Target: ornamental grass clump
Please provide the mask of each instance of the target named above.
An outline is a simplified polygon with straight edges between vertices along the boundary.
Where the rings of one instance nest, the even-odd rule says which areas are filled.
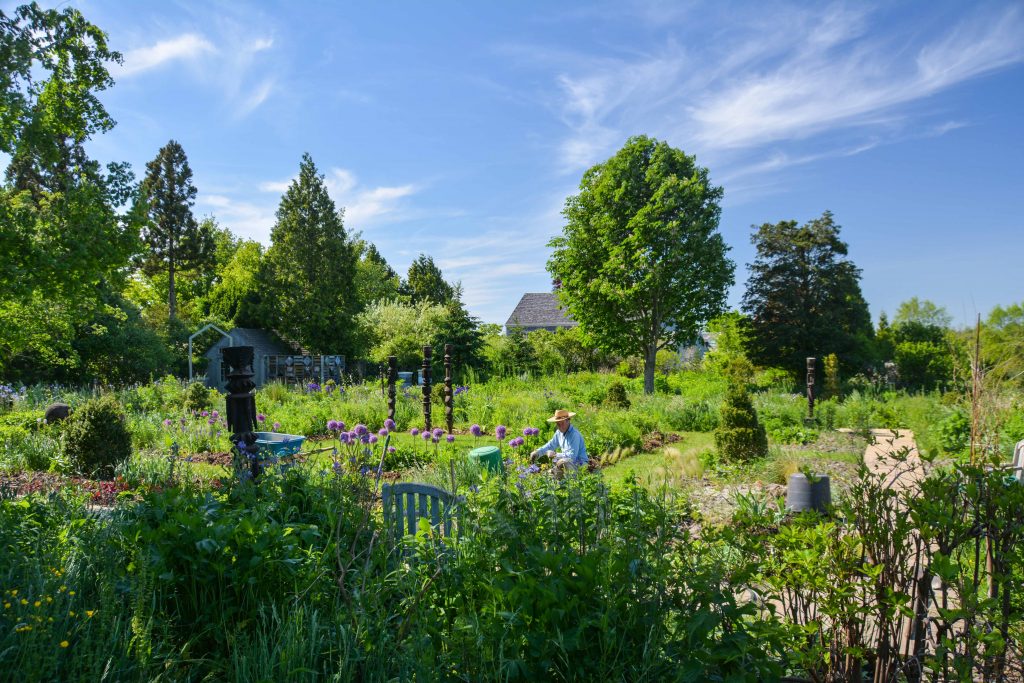
[[[132,452],[131,436],[127,428],[125,415],[120,404],[111,394],[88,401],[75,411],[65,423],[63,434],[63,454],[75,471],[85,475],[108,479],[113,477],[115,467],[128,459]]]
[[[760,424],[757,413],[745,388],[740,384],[731,384],[720,411],[720,425],[715,431],[715,443],[720,457],[723,461],[730,462],[748,461],[765,457],[768,453],[768,443],[764,426]]]

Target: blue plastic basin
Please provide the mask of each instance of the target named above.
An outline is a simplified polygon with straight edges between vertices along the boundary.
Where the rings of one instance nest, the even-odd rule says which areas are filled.
[[[269,456],[278,458],[292,456],[299,452],[306,436],[277,433],[275,432],[256,432],[256,443],[263,457]]]

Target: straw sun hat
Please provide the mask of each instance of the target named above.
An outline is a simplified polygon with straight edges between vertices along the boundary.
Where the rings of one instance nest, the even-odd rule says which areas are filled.
[[[568,420],[577,414],[564,409],[559,409],[555,411],[553,416],[547,419],[547,422],[554,423],[560,422],[564,420]]]

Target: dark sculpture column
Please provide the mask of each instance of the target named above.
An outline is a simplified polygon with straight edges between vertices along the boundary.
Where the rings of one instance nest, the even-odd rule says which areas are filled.
[[[423,346],[422,380],[423,408],[425,424],[424,430],[430,431],[432,427],[431,422],[431,372],[432,350],[432,346]]]
[[[387,365],[388,365],[387,376],[387,405],[388,419],[394,421],[396,409],[396,392],[397,370],[397,356],[388,356]]]
[[[807,376],[806,380],[807,386],[808,411],[807,420],[812,422],[814,418],[814,407],[815,395],[814,391],[815,377],[815,366],[816,360],[813,356],[806,359],[807,369]]]
[[[444,400],[446,426],[449,434],[453,432],[453,401],[452,378],[452,360],[453,344],[445,344],[444,349],[445,353],[444,358],[444,392],[443,396]]]
[[[228,365],[226,408],[228,427],[232,433],[231,440],[238,452],[244,466],[248,462],[254,478],[260,474],[259,462],[256,458],[255,433],[257,422],[256,418],[255,387],[253,376],[254,347],[248,346],[233,346],[222,349],[223,362]]]

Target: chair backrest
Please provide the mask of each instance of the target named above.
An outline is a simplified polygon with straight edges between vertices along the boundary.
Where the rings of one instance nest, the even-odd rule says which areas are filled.
[[[1013,475],[1019,483],[1024,484],[1024,439],[1016,444],[1012,461]]]
[[[400,537],[406,534],[416,535],[419,518],[429,518],[431,526],[437,528],[444,537],[451,537],[453,529],[453,509],[458,500],[452,493],[432,485],[413,483],[384,484],[382,488],[382,497],[385,527]]]

